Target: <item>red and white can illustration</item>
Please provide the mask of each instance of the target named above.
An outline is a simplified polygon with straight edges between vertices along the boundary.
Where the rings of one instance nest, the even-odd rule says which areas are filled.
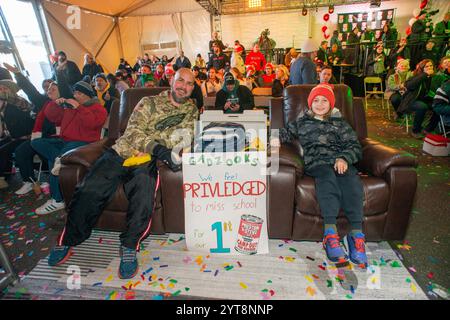
[[[241,253],[246,254],[252,255],[257,253],[258,244],[261,234],[262,226],[264,221],[263,219],[253,215],[242,215],[239,227],[238,234],[237,242],[235,248],[235,250]]]

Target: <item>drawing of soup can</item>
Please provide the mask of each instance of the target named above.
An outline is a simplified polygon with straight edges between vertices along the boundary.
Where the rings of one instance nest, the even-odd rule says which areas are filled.
[[[236,245],[235,250],[241,253],[246,254],[256,254],[259,240],[261,234],[262,226],[264,220],[256,216],[252,215],[242,215],[238,232],[238,236]]]

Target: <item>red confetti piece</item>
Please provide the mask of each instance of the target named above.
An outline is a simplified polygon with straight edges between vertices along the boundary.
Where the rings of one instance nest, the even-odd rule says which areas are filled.
[[[269,292],[271,296],[274,296],[275,292],[272,290],[269,291]]]
[[[325,271],[326,269],[324,266],[320,265],[317,266],[320,268],[320,269]]]

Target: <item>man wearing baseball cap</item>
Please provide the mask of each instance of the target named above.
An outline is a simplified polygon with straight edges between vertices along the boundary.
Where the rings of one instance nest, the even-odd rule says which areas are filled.
[[[317,75],[316,66],[313,61],[317,47],[311,39],[304,40],[301,50],[300,57],[295,60],[292,64],[290,70],[290,82],[292,85],[303,84],[317,84]]]
[[[216,109],[222,109],[226,113],[241,113],[245,110],[250,110],[254,108],[254,98],[252,92],[246,86],[240,85],[239,81],[235,79],[232,73],[228,72],[224,75],[224,83],[222,89],[217,93],[216,98],[215,105]]]

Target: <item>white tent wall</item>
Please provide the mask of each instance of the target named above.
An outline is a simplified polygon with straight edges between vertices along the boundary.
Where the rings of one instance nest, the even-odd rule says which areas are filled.
[[[251,49],[252,45],[260,35],[263,30],[267,28],[271,31],[269,37],[275,40],[277,48],[295,47],[299,47],[304,39],[308,38],[309,22],[309,17],[302,16],[300,11],[289,11],[287,12],[277,12],[250,14],[232,15],[226,15],[221,17],[221,25],[222,31],[221,36],[224,43],[233,46],[235,40],[239,40],[247,50]]]
[[[321,29],[325,24],[330,30],[330,34],[337,29],[338,14],[342,13],[365,12],[370,12],[395,8],[394,21],[398,31],[402,37],[406,37],[406,29],[409,27],[408,22],[413,16],[413,10],[418,9],[421,1],[419,0],[394,0],[392,1],[382,1],[380,7],[376,8],[370,8],[368,4],[359,4],[339,6],[335,6],[334,13],[330,15],[330,19],[326,23],[323,19],[324,14],[328,12],[328,8],[319,8],[317,14],[315,10],[311,12],[314,18],[312,30],[312,38],[319,46],[320,40],[325,40]],[[432,17],[432,19],[435,24],[443,19],[444,14],[450,10],[450,1],[446,0],[432,0],[431,3],[433,9],[440,9],[439,13]]]
[[[74,61],[79,66],[81,71],[84,61],[84,56],[86,49],[94,55],[97,54],[100,47],[106,38],[113,25],[113,19],[105,16],[85,12],[81,10],[80,17],[80,28],[68,29],[67,22],[71,14],[66,12],[67,6],[57,4],[50,2],[43,2],[44,10],[56,51],[62,50],[66,52],[68,59]],[[120,56],[120,51],[118,44],[116,30],[114,30],[97,57],[97,61],[103,66],[106,72],[115,72]],[[80,43],[76,42],[75,37]]]
[[[193,65],[197,53],[201,53],[203,57],[207,56],[208,49],[208,45],[210,38],[210,18],[209,13],[204,10],[198,10],[193,12],[180,13],[173,13],[181,16],[182,30],[182,39],[180,39],[176,29],[171,15],[136,17],[129,17],[120,20],[120,25],[121,37],[124,50],[124,55],[127,61],[134,64],[136,57],[142,55],[142,45],[149,44],[166,43],[176,41],[181,41],[183,50],[186,56],[190,59]],[[177,52],[173,50],[167,52],[169,58]]]

